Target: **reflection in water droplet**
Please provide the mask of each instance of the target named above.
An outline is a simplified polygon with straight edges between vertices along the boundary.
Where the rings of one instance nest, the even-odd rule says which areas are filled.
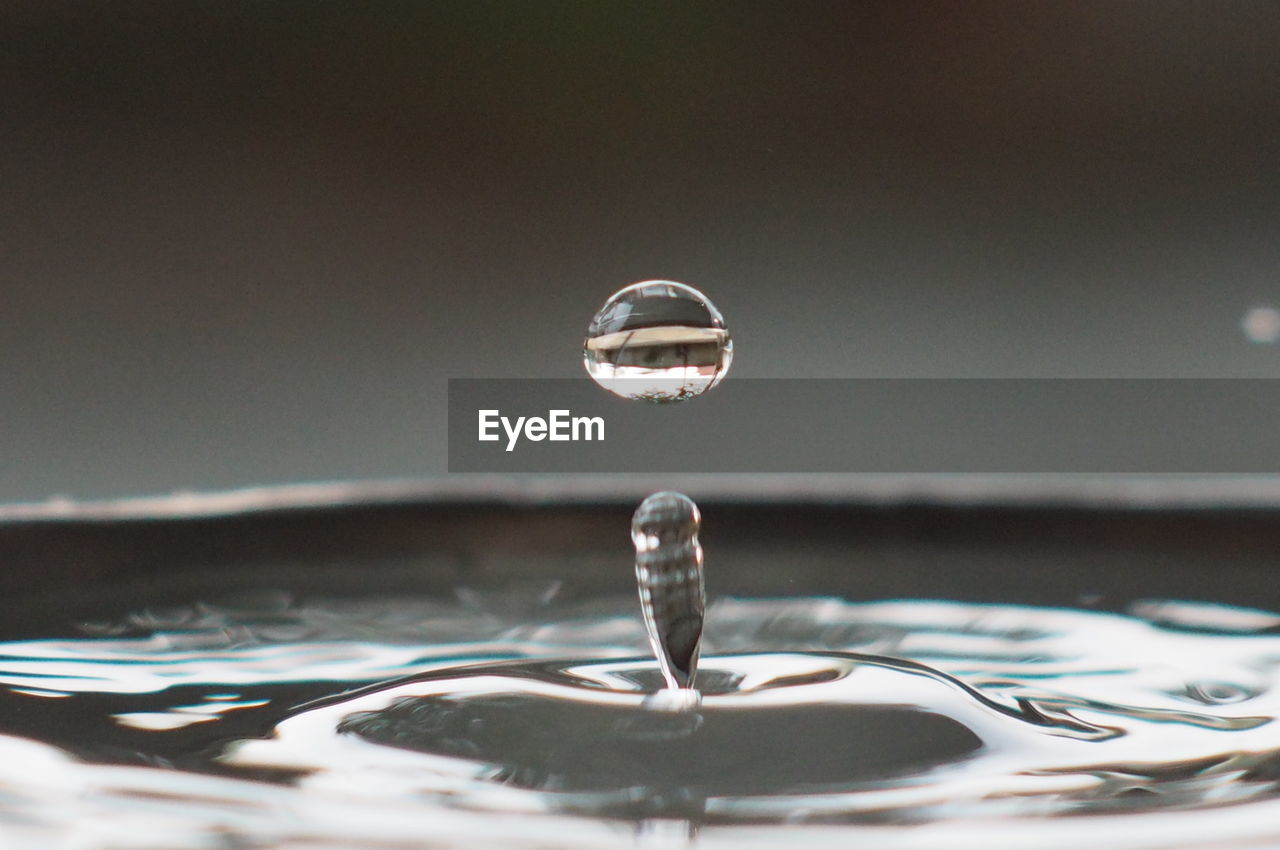
[[[721,382],[732,362],[732,342],[720,313],[700,291],[679,282],[654,280],[629,285],[611,296],[592,319],[584,345],[584,364],[591,377],[604,388],[621,397],[658,402],[680,401],[697,396]]]

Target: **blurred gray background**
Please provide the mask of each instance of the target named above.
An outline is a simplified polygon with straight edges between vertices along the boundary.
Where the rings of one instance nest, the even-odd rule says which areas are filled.
[[[1280,304],[1280,10],[1277,2],[605,2],[63,2],[10,0],[0,17],[0,501],[119,495],[298,481],[426,476],[443,472],[447,377],[577,377],[585,323],[613,289],[642,278],[671,277],[705,289],[725,314],[736,341],[735,376],[1280,376],[1270,314],[1247,311]]]

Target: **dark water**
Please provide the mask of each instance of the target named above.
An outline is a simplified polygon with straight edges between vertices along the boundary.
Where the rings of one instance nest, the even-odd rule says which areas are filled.
[[[500,595],[464,590],[450,598],[300,600],[270,593],[236,603],[138,612],[123,621],[85,624],[83,638],[0,643],[0,837],[5,848],[557,846],[843,846],[866,841],[878,847],[1268,847],[1280,841],[1280,732],[1276,684],[1280,615],[1204,604],[1151,601],[1133,606],[1129,614],[913,600],[857,604],[837,599],[719,600],[709,605],[697,699],[652,694],[663,683],[632,598],[562,602],[552,584]]]

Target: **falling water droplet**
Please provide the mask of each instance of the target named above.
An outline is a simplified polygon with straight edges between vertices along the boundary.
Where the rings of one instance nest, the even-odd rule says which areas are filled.
[[[660,492],[647,497],[633,515],[631,534],[636,551],[635,562],[637,580],[646,629],[668,687],[674,689],[693,687],[703,626],[705,598],[702,549],[697,538],[700,522],[698,507],[687,497],[676,492]]]
[[[698,395],[720,383],[732,362],[732,343],[721,314],[701,292],[687,285],[671,281],[653,280],[631,284],[612,295],[592,319],[584,345],[584,364],[591,377],[604,388],[621,397],[659,402],[681,401]]]

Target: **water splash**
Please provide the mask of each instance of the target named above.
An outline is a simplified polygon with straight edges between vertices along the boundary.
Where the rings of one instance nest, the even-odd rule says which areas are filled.
[[[1181,844],[1275,840],[1280,752],[1280,642],[1268,613],[1153,599],[1134,608],[1148,616],[914,600],[855,604],[836,599],[718,600],[707,608],[698,707],[681,713],[649,712],[645,702],[665,681],[660,664],[644,656],[649,636],[627,599],[567,603],[530,589],[530,607],[476,593],[458,599],[288,603],[269,612],[210,606],[147,615],[152,632],[133,622],[101,625],[102,638],[0,643],[0,799],[0,827],[17,848],[73,839],[84,847],[202,845],[223,841],[301,847],[440,840],[444,846],[632,846],[691,831],[704,846],[844,846],[856,835],[879,846],[928,847],[945,833],[947,846],[1169,846],[1146,838],[1176,833]]]
[[[698,508],[687,496],[672,492],[660,492],[647,497],[636,510],[632,520],[631,535],[635,550],[635,569],[645,627],[668,689],[693,688],[704,621],[705,593],[703,573],[703,551],[697,537],[701,522]]]

